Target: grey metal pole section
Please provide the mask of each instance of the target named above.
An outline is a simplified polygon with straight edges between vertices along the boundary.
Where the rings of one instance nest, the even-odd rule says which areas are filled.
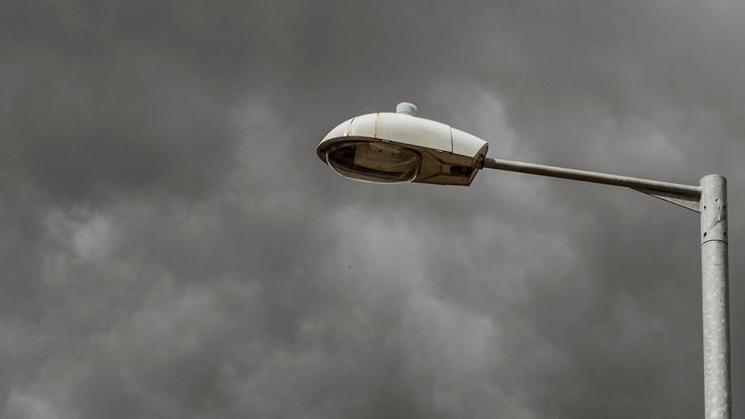
[[[700,204],[701,218],[702,291],[705,412],[705,419],[731,419],[730,354],[728,278],[727,197],[726,179],[720,175],[712,174],[702,178],[700,182],[702,192]]]

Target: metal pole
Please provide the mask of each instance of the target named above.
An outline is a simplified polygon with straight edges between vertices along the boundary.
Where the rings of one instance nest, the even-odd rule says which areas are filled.
[[[726,180],[722,175],[711,174],[702,178],[700,182],[702,190],[700,205],[701,217],[702,292],[705,414],[705,419],[731,419],[730,355],[728,277],[727,197]]]
[[[726,178],[713,173],[700,179],[700,186],[687,185],[544,165],[497,159],[486,157],[482,167],[487,168],[517,172],[632,188],[689,208],[700,213],[701,228],[703,341],[705,410],[705,419],[731,419],[730,350],[729,321],[727,207]]]
[[[636,189],[642,189],[649,192],[655,192],[668,194],[678,197],[698,200],[701,193],[701,188],[697,186],[673,183],[625,176],[602,173],[538,164],[491,158],[486,157],[482,167],[487,168],[517,172],[596,183],[609,185],[620,186]]]

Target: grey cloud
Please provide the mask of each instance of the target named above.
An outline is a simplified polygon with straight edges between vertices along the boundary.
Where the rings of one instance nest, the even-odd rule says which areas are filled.
[[[741,6],[727,3],[607,2],[219,2],[130,2],[120,5],[75,1],[63,3],[5,3],[0,10],[2,98],[0,102],[0,286],[1,304],[0,387],[2,417],[261,417],[450,418],[699,417],[703,411],[697,218],[684,211],[632,192],[514,174],[482,173],[471,188],[354,184],[332,173],[315,158],[314,145],[335,124],[355,114],[391,109],[399,99],[417,102],[422,116],[444,121],[490,140],[491,155],[688,182],[712,171],[722,171],[731,181],[734,401],[742,399],[742,285],[734,279],[742,267],[736,252],[744,231],[735,211],[741,206],[742,114]]]

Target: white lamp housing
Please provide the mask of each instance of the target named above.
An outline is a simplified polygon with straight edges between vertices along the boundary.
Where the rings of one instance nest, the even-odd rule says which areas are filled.
[[[486,141],[442,123],[413,116],[416,106],[409,104],[400,104],[398,109],[405,109],[406,113],[376,113],[359,116],[343,122],[330,131],[317,147],[317,155],[334,170],[343,176],[358,180],[382,183],[414,182],[453,185],[469,185],[482,165],[488,146]]]

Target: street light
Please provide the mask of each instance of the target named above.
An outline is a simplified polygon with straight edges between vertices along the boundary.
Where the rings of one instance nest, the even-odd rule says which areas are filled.
[[[329,132],[317,147],[317,155],[335,171],[343,176],[357,180],[382,183],[414,182],[447,185],[470,185],[479,170],[484,168],[504,170],[630,188],[699,213],[701,223],[700,236],[701,242],[705,419],[731,419],[731,409],[727,234],[727,201],[726,178],[715,173],[701,178],[699,186],[680,184],[485,157],[489,143],[479,138],[441,123],[413,116],[418,108],[412,104],[403,102],[397,105],[395,113],[378,113],[359,116],[343,122]]]

